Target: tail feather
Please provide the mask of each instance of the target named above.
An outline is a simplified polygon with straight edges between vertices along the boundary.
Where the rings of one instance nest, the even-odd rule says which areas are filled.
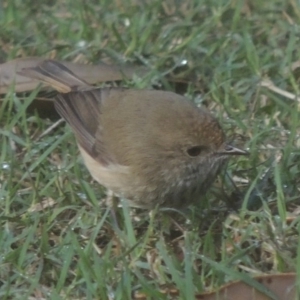
[[[19,74],[24,76],[33,78],[41,81],[49,85],[58,91],[62,93],[67,93],[73,91],[86,90],[91,87],[83,80],[79,78],[71,71],[62,64],[54,60],[45,60],[36,67],[28,68],[24,68]]]

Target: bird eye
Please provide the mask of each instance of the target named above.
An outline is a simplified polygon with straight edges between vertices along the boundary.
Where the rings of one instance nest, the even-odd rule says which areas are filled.
[[[194,146],[192,147],[187,149],[187,154],[191,157],[196,157],[200,155],[203,151],[204,149],[205,151],[205,147],[203,146]]]

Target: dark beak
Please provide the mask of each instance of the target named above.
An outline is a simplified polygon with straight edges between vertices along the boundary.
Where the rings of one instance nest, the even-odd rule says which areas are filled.
[[[224,149],[219,152],[217,152],[217,154],[222,155],[249,155],[249,152],[232,146],[230,145],[226,145]]]

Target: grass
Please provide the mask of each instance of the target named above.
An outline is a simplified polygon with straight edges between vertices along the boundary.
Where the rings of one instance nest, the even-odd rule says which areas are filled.
[[[300,129],[299,103],[260,85],[261,80],[270,79],[277,88],[299,96],[299,69],[295,64],[299,59],[300,6],[295,0],[279,1],[195,1],[77,1],[16,1],[0,1],[0,61],[4,62],[17,57],[40,56],[87,63],[107,62],[114,63],[126,63],[147,66],[150,72],[143,78],[137,78],[120,84],[128,87],[173,90],[207,107],[217,116],[227,133],[228,137],[249,150],[250,157],[231,160],[227,169],[198,207],[191,208],[186,215],[175,215],[179,226],[170,225],[170,219],[163,213],[157,212],[150,217],[147,212],[131,210],[125,206],[120,212],[124,224],[118,232],[104,202],[105,190],[93,181],[82,163],[71,130],[63,123],[42,137],[38,137],[58,120],[54,117],[41,117],[37,111],[27,109],[39,91],[34,91],[28,95],[16,95],[13,90],[2,97],[0,111],[0,299],[128,299],[144,295],[144,299],[194,299],[194,294],[216,288],[231,280],[249,278],[254,275],[288,272],[299,272],[299,227]],[[179,292],[165,293],[174,284]]]

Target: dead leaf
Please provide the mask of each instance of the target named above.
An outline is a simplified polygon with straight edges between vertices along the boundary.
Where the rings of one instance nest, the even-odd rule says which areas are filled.
[[[222,287],[217,291],[205,294],[197,295],[196,299],[207,300],[241,300],[239,299],[248,300],[270,300],[272,299],[265,295],[245,283],[240,281],[236,281],[228,284]],[[296,277],[295,273],[288,273],[284,274],[275,274],[259,276],[253,278],[263,285],[277,296],[279,300],[296,300],[296,292],[295,283]]]
[[[272,299],[263,294],[252,287],[241,281],[237,281],[226,284],[219,289],[208,293],[195,294],[195,299],[204,300],[270,300]],[[278,300],[296,300],[296,273],[286,273],[284,274],[277,274],[263,275],[254,277],[254,279],[271,291],[275,296],[276,294]],[[166,287],[159,290],[164,294],[172,295],[172,299],[178,299],[179,293],[178,289],[169,287]],[[134,293],[133,299],[145,300],[148,299],[146,294],[138,291]]]
[[[57,201],[56,201],[50,197],[48,197],[46,198],[40,202],[33,205],[28,209],[28,212],[31,212],[42,211],[49,207],[54,207],[52,206],[56,205]]]
[[[79,77],[88,83],[93,84],[103,82],[121,80],[125,78],[131,78],[135,74],[141,76],[146,73],[146,69],[142,67],[109,65],[104,63],[102,63],[95,65],[88,65],[63,61],[59,61]],[[0,64],[0,94],[4,94],[8,92],[12,84],[15,84],[15,92],[22,92],[34,90],[40,83],[39,81],[16,74],[24,68],[34,67],[46,59],[35,57],[29,57],[27,58],[21,58],[6,62],[7,63]]]

